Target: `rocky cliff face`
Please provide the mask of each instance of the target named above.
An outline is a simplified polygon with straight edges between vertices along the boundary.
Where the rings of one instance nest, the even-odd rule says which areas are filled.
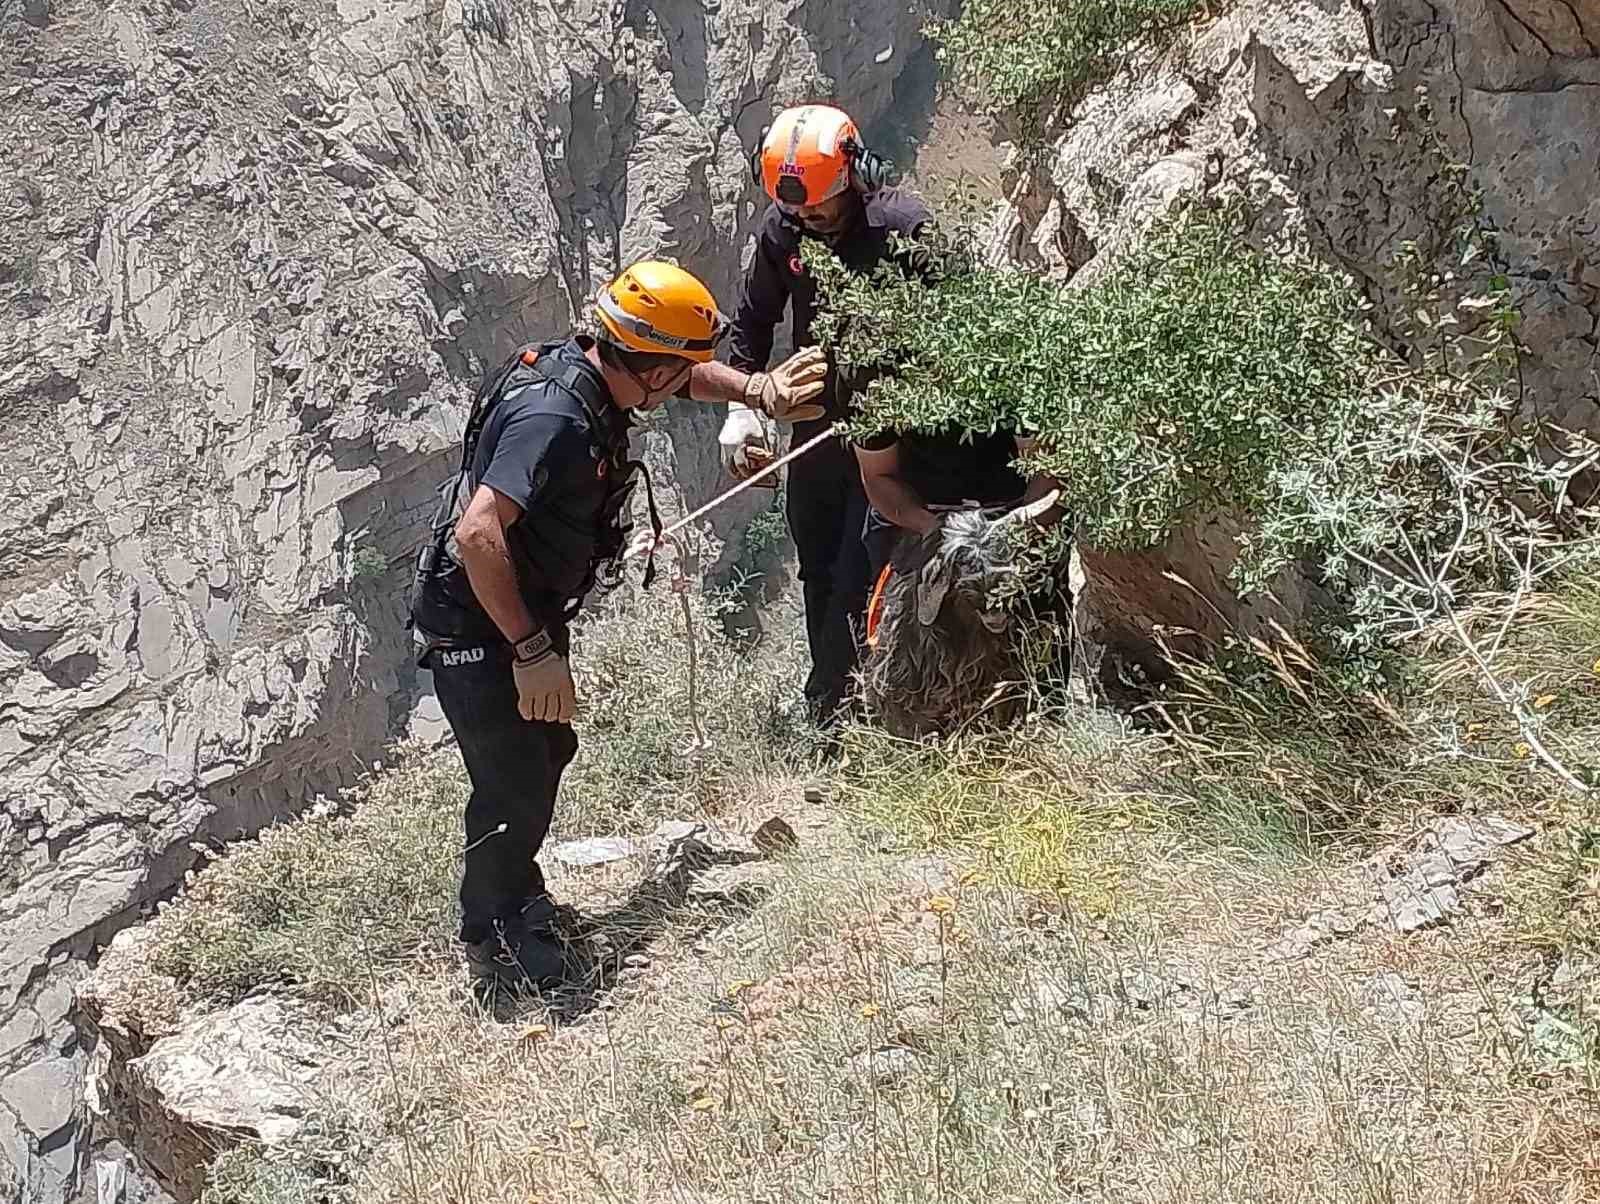
[[[1044,169],[1016,176],[994,250],[1074,283],[1090,282],[1153,218],[1186,192],[1245,189],[1274,198],[1280,218],[1304,223],[1322,252],[1349,269],[1377,304],[1380,318],[1399,303],[1392,260],[1407,239],[1428,245],[1448,223],[1440,163],[1464,164],[1483,195],[1483,215],[1499,233],[1498,249],[1522,315],[1524,401],[1529,411],[1573,429],[1599,433],[1600,259],[1600,0],[1247,0],[1167,53],[1138,62],[1079,104]],[[1236,599],[1226,585],[1234,530],[1226,516],[1211,516],[1147,556],[1108,556],[1085,550],[1089,618],[1107,642],[1138,649],[1156,625],[1220,634],[1223,620],[1255,632],[1298,612],[1310,595],[1301,580],[1285,578],[1277,603]],[[1203,599],[1164,576],[1170,570],[1193,582]]]
[[[184,876],[198,843],[246,834],[348,781],[405,721],[416,691],[400,622],[410,552],[450,459],[465,397],[482,366],[520,340],[564,331],[601,279],[627,260],[659,251],[706,275],[729,306],[755,207],[743,152],[775,104],[831,92],[873,128],[911,91],[925,102],[924,4],[858,6],[841,0],[617,0],[304,0],[267,4],[179,0],[26,0],[0,9],[0,552],[0,1199],[57,1202],[93,1190],[70,988],[96,947]],[[695,502],[715,484],[715,414],[684,410],[670,416],[680,484]]]

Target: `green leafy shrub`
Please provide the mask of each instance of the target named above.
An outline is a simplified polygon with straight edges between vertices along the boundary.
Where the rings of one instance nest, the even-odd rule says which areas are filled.
[[[1055,474],[1086,538],[1100,547],[1135,550],[1160,544],[1188,514],[1224,506],[1267,515],[1282,507],[1285,465],[1311,462],[1363,421],[1366,385],[1379,353],[1362,326],[1359,300],[1346,281],[1303,261],[1275,258],[1245,246],[1237,232],[1234,211],[1198,211],[1166,221],[1103,284],[1069,292],[1033,275],[952,260],[941,282],[931,288],[886,271],[871,280],[850,278],[826,253],[811,252],[829,305],[822,329],[845,363],[869,369],[894,362],[899,368],[870,385],[854,430],[991,430],[1008,427],[1038,432],[1046,445],[1030,466]]]
[[[1017,118],[1020,130],[1037,133],[1050,106],[1073,98],[1117,69],[1131,46],[1172,35],[1207,5],[1201,0],[1044,0],[1043,4],[1026,0],[968,0],[957,19],[933,22],[926,31],[938,46],[937,55],[945,74],[966,95],[985,107],[1005,110]]]
[[[1340,602],[1348,619],[1335,633],[1347,651],[1370,654],[1449,615],[1456,598],[1484,589],[1526,589],[1594,561],[1594,511],[1575,504],[1573,485],[1600,457],[1589,440],[1517,420],[1515,312],[1490,261],[1492,242],[1470,218],[1433,248],[1406,248],[1397,266],[1410,273],[1411,310],[1397,331],[1411,352],[1404,360],[1372,337],[1364,302],[1347,277],[1294,248],[1271,254],[1247,243],[1243,202],[1182,208],[1155,224],[1147,238],[1099,283],[1073,291],[1023,272],[990,268],[974,260],[962,235],[936,251],[942,278],[931,286],[884,267],[871,279],[852,278],[825,249],[807,249],[825,300],[820,335],[859,384],[852,433],[1019,430],[1040,437],[1025,467],[1055,475],[1082,537],[1103,551],[1151,550],[1203,515],[1228,511],[1243,521],[1232,585],[1248,595],[1288,564],[1302,562]],[[1456,267],[1437,270],[1440,254]]]

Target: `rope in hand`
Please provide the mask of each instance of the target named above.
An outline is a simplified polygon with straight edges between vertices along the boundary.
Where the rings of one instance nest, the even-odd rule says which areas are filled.
[[[699,753],[711,746],[702,725],[698,702],[698,661],[693,618],[688,592],[693,571],[692,553],[678,534],[685,527],[823,442],[834,434],[831,424],[820,433],[662,530],[656,538],[638,540],[625,551],[624,560],[668,544],[675,550],[677,562],[670,588],[678,596],[685,624],[685,633],[688,644],[689,692],[689,713],[695,739],[689,751]]]

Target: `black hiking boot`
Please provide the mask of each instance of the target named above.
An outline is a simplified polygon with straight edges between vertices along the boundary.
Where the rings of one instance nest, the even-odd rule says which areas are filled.
[[[558,986],[566,977],[567,961],[565,946],[554,930],[555,906],[546,894],[529,901],[516,917],[495,920],[492,931],[486,939],[464,944],[468,973],[476,990],[500,990],[537,993]]]

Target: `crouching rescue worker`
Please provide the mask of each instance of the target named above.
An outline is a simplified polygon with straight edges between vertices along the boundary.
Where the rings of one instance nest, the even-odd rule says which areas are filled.
[[[868,640],[877,626],[877,612],[897,549],[938,529],[949,511],[974,508],[995,513],[1008,512],[1038,500],[1057,488],[1056,478],[1042,473],[1026,478],[1015,463],[1033,449],[1034,440],[1003,429],[993,432],[883,432],[853,446],[868,503],[864,534],[873,586],[867,612]],[[1028,600],[1033,618],[1069,621],[1073,603],[1064,564],[1051,584]],[[1064,681],[1070,666],[1070,643],[1059,644],[1052,673]],[[1060,508],[1052,507],[1039,520],[1047,525],[1061,520]]]
[[[672,264],[650,261],[634,264],[598,293],[598,334],[522,348],[483,383],[466,430],[461,468],[419,561],[411,608],[421,664],[432,670],[438,700],[454,734],[472,784],[466,811],[460,930],[470,973],[479,984],[535,989],[558,982],[564,971],[563,947],[552,928],[554,912],[536,857],[549,829],[560,777],[578,749],[572,721],[578,707],[569,662],[568,626],[591,587],[615,585],[626,549],[631,496],[642,465],[628,457],[628,431],[633,410],[649,410],[686,389],[694,366],[709,361],[727,326],[710,292],[698,279]]]
[[[979,432],[930,434],[886,431],[854,445],[868,503],[863,532],[872,579],[875,583],[885,569],[898,542],[904,538],[919,538],[938,528],[945,513],[962,508],[1009,511],[1036,500],[1057,487],[1053,477],[1041,474],[1025,478],[1015,462],[1032,450],[1034,441],[1003,429],[992,433]]]
[[[772,455],[759,409],[774,413],[772,393],[822,379],[815,417],[805,421],[790,413],[797,447],[843,415],[851,398],[810,342],[817,306],[816,285],[805,271],[800,254],[803,239],[821,239],[854,272],[868,272],[891,256],[916,273],[916,247],[896,253],[890,235],[917,238],[932,216],[918,198],[886,185],[890,165],[865,148],[850,116],[831,106],[812,104],[785,109],[775,119],[752,156],[752,171],[772,201],[761,223],[732,327],[729,362],[696,369],[695,397],[723,397],[734,402],[719,438],[724,464],[735,478],[746,479]],[[857,660],[869,580],[862,535],[866,506],[860,474],[849,447],[841,440],[828,440],[792,463],[788,470],[787,517],[797,552],[811,665],[803,693],[810,719],[826,727],[840,714]],[[789,308],[796,356],[769,375],[765,370],[785,308]]]

